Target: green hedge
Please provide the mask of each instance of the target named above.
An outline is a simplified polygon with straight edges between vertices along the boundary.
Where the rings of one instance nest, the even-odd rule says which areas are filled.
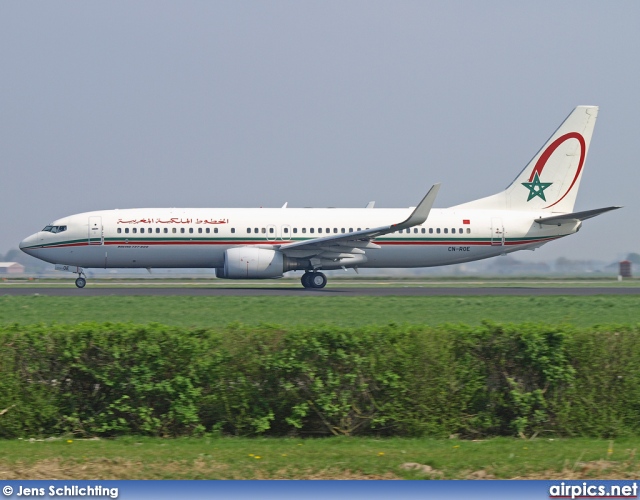
[[[538,324],[485,324],[479,327],[456,325],[437,327],[394,325],[353,329],[330,327],[231,326],[223,330],[202,330],[153,325],[85,324],[72,326],[18,325],[0,327],[0,438],[66,434],[110,436],[133,434],[165,436],[194,435],[210,432],[240,435],[310,435],[495,436],[573,435],[611,437],[640,432],[640,326],[613,326],[588,329]]]

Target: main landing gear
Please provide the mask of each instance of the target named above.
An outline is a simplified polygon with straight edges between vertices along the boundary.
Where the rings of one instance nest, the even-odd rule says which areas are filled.
[[[324,288],[327,282],[327,278],[322,272],[305,272],[301,278],[302,285],[306,288],[315,288],[319,289]]]

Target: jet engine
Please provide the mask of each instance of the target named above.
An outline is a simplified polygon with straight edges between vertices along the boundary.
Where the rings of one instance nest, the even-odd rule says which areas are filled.
[[[246,246],[231,248],[225,251],[223,268],[216,268],[216,275],[218,278],[241,279],[256,279],[277,278],[282,277],[284,272],[299,269],[305,269],[308,264],[308,260],[304,262],[298,259],[292,259],[284,256],[282,252],[276,250]]]

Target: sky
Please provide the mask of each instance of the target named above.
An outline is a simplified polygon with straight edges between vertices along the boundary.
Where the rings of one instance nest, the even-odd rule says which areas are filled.
[[[435,206],[451,206],[499,192],[509,184],[577,104],[601,106],[575,209],[583,210],[621,204],[625,208],[585,222],[580,233],[515,257],[540,261],[566,258],[613,261],[640,250],[638,147],[640,127],[640,1],[519,1],[203,1],[15,2],[0,0],[0,254],[17,247],[20,240],[60,217],[80,212],[116,208],[157,207],[278,207],[287,201],[290,207],[363,207],[373,199],[378,207],[414,207],[434,182],[443,183]]]

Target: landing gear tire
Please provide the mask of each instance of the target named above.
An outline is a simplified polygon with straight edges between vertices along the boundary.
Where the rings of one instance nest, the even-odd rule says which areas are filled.
[[[301,284],[302,284],[304,288],[311,288],[312,286],[310,282],[310,279],[312,275],[311,273],[306,272],[302,275],[301,280]]]
[[[314,273],[305,272],[301,279],[302,285],[306,288],[314,288],[319,289],[324,288],[327,282],[327,278],[323,273],[319,272],[312,272]]]
[[[81,289],[85,287],[86,283],[86,279],[81,277],[78,277],[75,281],[75,285],[79,288]]]
[[[318,272],[316,273],[311,274],[311,278],[309,280],[310,283],[312,288],[316,288],[319,289],[324,288],[327,282],[327,278],[326,277],[323,273]]]
[[[327,283],[327,278],[324,274],[320,273],[304,273],[300,279],[303,287],[308,288],[324,288]]]

